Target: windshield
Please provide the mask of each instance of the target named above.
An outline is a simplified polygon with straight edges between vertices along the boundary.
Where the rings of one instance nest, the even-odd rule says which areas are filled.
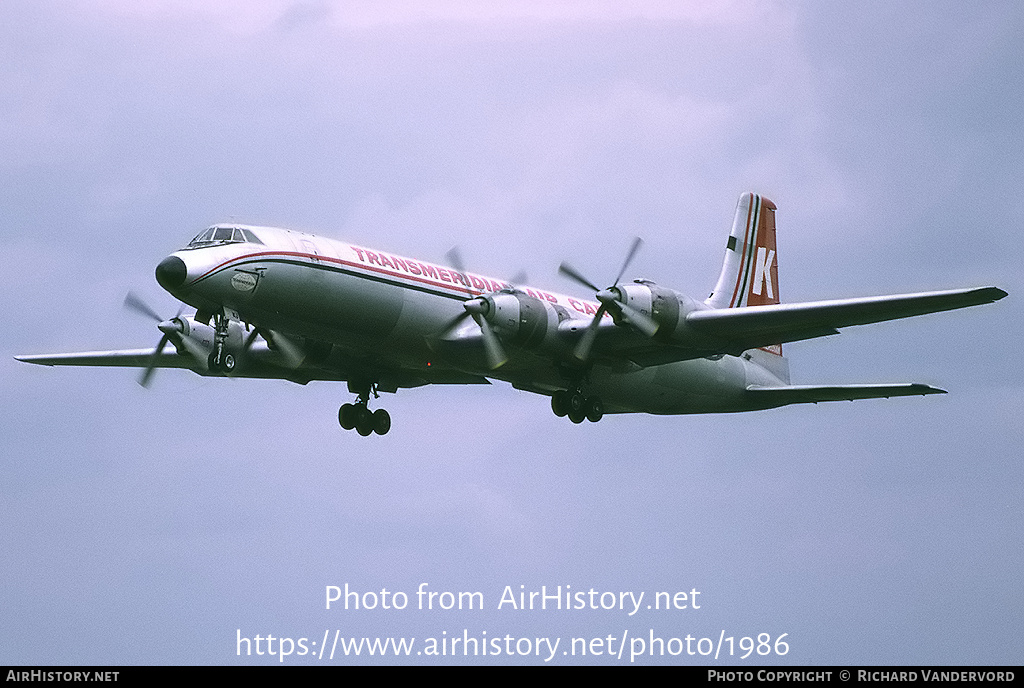
[[[186,248],[198,248],[229,243],[245,243],[264,244],[253,231],[246,228],[227,226],[213,226],[200,233],[190,242]]]

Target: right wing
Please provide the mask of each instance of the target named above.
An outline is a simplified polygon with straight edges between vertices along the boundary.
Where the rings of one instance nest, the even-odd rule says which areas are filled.
[[[48,366],[98,366],[147,368],[153,359],[154,350],[144,349],[97,351],[74,353],[20,355],[13,357],[19,361]],[[177,354],[172,347],[169,353],[165,351],[158,356],[155,367],[166,368],[181,368],[192,369],[195,365],[194,359]]]
[[[265,341],[257,341],[245,354],[237,369],[229,377],[272,379],[283,379],[302,384],[315,380],[342,381],[370,374],[380,380],[378,390],[392,392],[399,388],[415,387],[430,384],[491,384],[484,377],[438,366],[425,370],[409,370],[398,367],[357,361],[335,353],[323,360],[290,361],[288,356],[271,349]],[[221,373],[210,372],[205,362],[187,353],[178,353],[173,346],[168,346],[154,359],[154,349],[137,349],[15,356],[16,360],[45,366],[96,366],[142,368],[174,368],[189,369],[200,375],[222,377]]]

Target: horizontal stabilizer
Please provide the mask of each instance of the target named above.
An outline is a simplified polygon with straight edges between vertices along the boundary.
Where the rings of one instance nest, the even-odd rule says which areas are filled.
[[[945,394],[945,390],[923,384],[913,383],[899,384],[860,384],[827,386],[799,385],[768,387],[753,385],[747,387],[747,396],[762,409],[800,403],[814,403],[830,401],[851,401],[863,399],[926,395],[933,394]]]
[[[995,287],[976,288],[812,302],[700,310],[689,313],[685,319],[695,333],[714,339],[724,352],[737,354],[749,349],[838,333],[838,328],[879,322],[990,303],[1006,297],[1007,292]]]

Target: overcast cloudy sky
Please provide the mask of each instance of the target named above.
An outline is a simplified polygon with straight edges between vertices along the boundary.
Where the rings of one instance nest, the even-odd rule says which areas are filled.
[[[6,0],[0,6],[0,380],[0,664],[228,663],[277,661],[236,655],[238,635],[322,639],[326,631],[355,636],[564,638],[554,663],[629,661],[560,654],[572,637],[735,637],[787,634],[788,655],[746,659],[801,664],[1020,664],[1022,542],[1021,270],[1014,252],[1022,220],[1024,12],[1018,2],[576,1]],[[393,432],[365,439],[337,427],[336,408],[351,399],[343,385],[206,379],[185,371],[162,371],[145,391],[132,370],[38,368],[13,361],[13,354],[154,346],[161,333],[120,306],[130,288],[170,316],[179,307],[153,280],[154,265],[207,225],[224,220],[295,227],[437,262],[456,243],[473,271],[504,277],[524,268],[537,287],[574,292],[555,272],[565,258],[598,281],[613,276],[633,235],[647,240],[630,273],[703,298],[717,276],[736,197],[751,189],[778,203],[781,298],[791,301],[994,284],[1011,293],[997,305],[862,328],[787,347],[795,383],[916,381],[944,387],[950,395],[808,406],[735,416],[618,416],[578,427],[551,415],[547,400],[508,387],[422,388],[387,397]],[[505,586],[605,591],[701,591],[699,611],[516,611],[496,608]],[[408,610],[324,610],[325,585],[405,592]],[[433,591],[481,591],[484,611],[417,611],[413,593],[423,582]],[[685,653],[638,662],[708,663]],[[456,660],[543,663],[543,657],[498,657]]]

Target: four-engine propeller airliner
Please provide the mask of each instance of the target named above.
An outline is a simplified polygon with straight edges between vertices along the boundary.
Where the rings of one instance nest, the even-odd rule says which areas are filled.
[[[159,263],[155,271],[158,284],[197,312],[164,319],[131,293],[125,304],[155,320],[162,335],[155,348],[16,357],[20,360],[43,365],[129,366],[143,368],[140,382],[147,386],[156,368],[187,368],[201,375],[284,379],[304,384],[312,380],[346,381],[356,400],[339,408],[339,424],[362,435],[387,433],[392,423],[387,410],[367,408],[379,393],[431,384],[488,384],[488,378],[504,380],[521,389],[549,396],[555,415],[596,422],[606,413],[686,414],[750,411],[801,403],[943,393],[925,384],[792,385],[782,344],[839,333],[840,328],[989,303],[1007,296],[1003,290],[991,287],[788,304],[780,303],[774,203],[750,192],[740,196],[717,284],[708,299],[699,301],[647,280],[621,281],[640,244],[636,239],[612,285],[602,289],[564,262],[559,271],[594,294],[592,300],[556,294],[467,272],[454,252],[447,267],[286,229],[229,224],[214,225]]]

